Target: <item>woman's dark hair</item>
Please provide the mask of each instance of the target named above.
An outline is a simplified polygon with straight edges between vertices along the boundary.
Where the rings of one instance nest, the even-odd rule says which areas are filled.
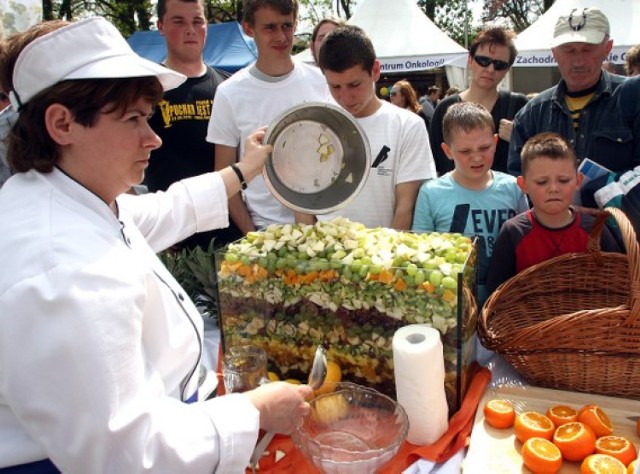
[[[73,80],[63,81],[37,94],[21,109],[18,120],[12,128],[8,137],[8,161],[14,172],[25,172],[33,169],[45,173],[50,172],[60,159],[60,146],[50,137],[45,124],[45,112],[52,104],[60,104],[68,108],[74,116],[74,121],[85,127],[94,127],[100,114],[118,111],[125,113],[126,109],[137,102],[141,98],[147,99],[155,106],[162,96],[163,90],[159,80],[154,76],[134,78]]]
[[[514,31],[501,27],[491,27],[480,31],[469,47],[469,53],[471,57],[474,57],[478,48],[482,45],[496,45],[508,47],[510,57],[509,62],[510,66],[514,62],[518,52],[514,42],[516,35]]]

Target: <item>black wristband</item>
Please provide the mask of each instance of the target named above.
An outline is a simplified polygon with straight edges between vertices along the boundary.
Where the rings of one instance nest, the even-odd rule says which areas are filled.
[[[240,182],[242,190],[246,190],[247,188],[247,184],[241,170],[240,169],[236,163],[231,164],[231,169],[234,171],[238,178]]]

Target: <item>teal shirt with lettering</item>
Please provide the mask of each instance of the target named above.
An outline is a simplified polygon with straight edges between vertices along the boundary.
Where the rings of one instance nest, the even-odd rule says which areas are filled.
[[[412,229],[414,231],[428,231],[457,233],[479,237],[478,301],[481,306],[487,297],[484,285],[492,252],[498,233],[504,222],[529,208],[527,199],[518,186],[515,177],[498,171],[493,171],[493,181],[490,186],[483,190],[473,190],[465,188],[456,182],[450,172],[437,179],[425,182],[421,187],[417,198]]]

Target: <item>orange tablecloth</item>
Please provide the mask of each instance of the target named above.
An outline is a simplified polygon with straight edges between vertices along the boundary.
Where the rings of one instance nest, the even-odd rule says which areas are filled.
[[[461,449],[468,446],[470,436],[477,407],[488,385],[491,381],[491,372],[487,368],[476,365],[473,369],[472,381],[459,411],[450,418],[448,431],[435,443],[429,446],[416,446],[404,441],[398,454],[379,472],[386,474],[396,474],[403,471],[420,458],[426,459],[439,463],[443,463]],[[261,459],[259,473],[320,474],[319,470],[314,467],[295,446],[289,436],[276,436],[266,450],[270,453]],[[278,462],[274,461],[277,450],[285,454]]]

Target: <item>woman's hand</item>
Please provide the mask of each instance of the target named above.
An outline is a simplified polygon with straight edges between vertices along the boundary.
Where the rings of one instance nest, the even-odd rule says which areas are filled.
[[[242,394],[248,397],[260,412],[260,427],[267,431],[288,434],[301,422],[302,417],[310,413],[310,404],[305,401],[311,397],[313,392],[308,385],[296,385],[285,382],[272,382]]]
[[[254,177],[261,173],[267,158],[273,149],[272,145],[267,145],[263,144],[266,128],[266,126],[252,133],[245,141],[244,154],[238,165],[247,182],[251,181]]]

